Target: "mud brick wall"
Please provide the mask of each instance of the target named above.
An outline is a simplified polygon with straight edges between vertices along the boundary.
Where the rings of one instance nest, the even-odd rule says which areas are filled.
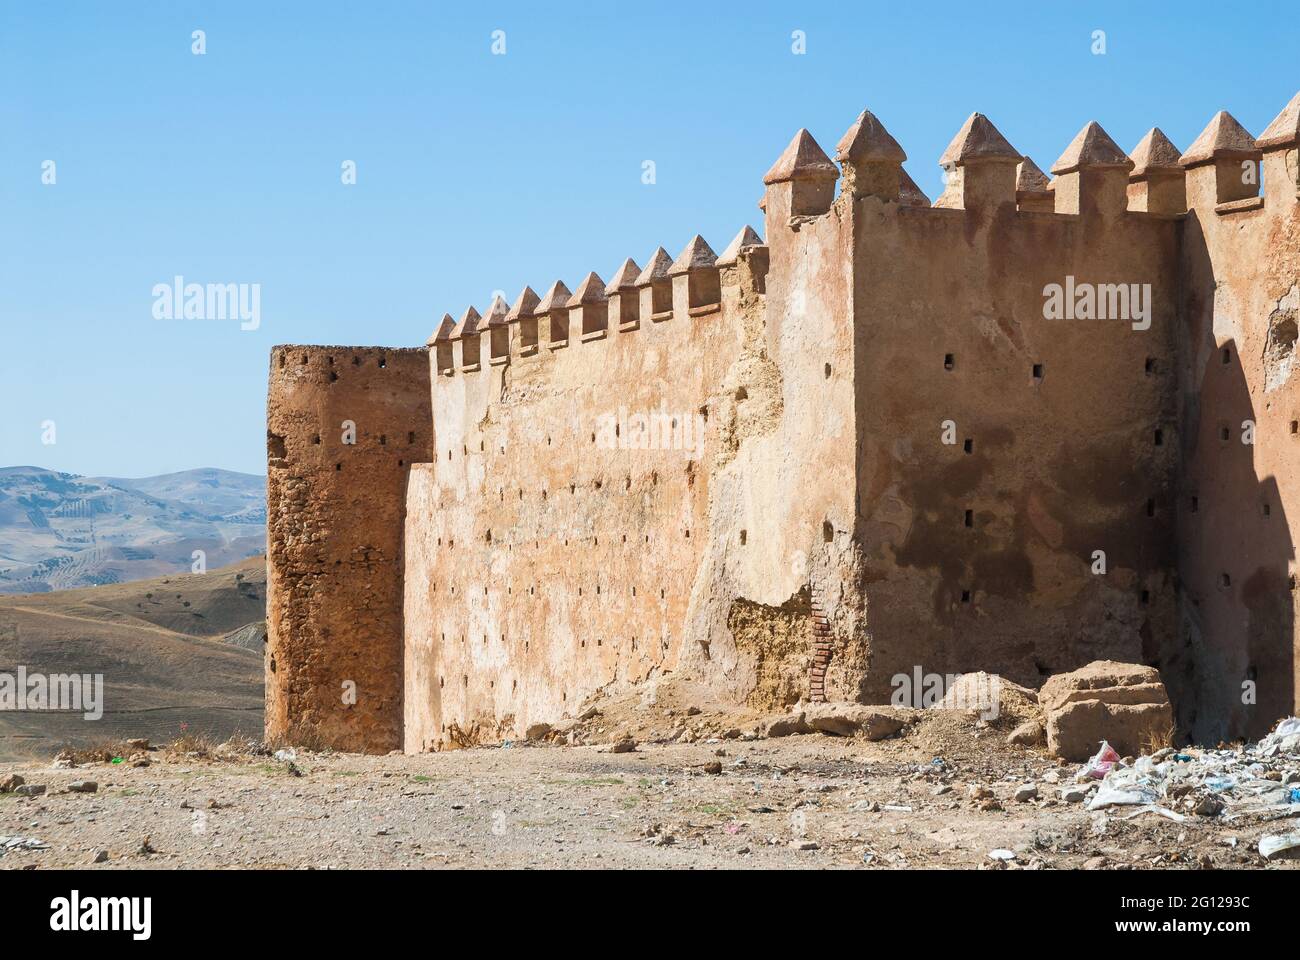
[[[991,671],[1028,686],[1098,658],[1159,663],[1176,654],[1161,648],[1174,623],[1174,484],[1179,435],[1177,412],[1177,220],[1133,212],[1064,214],[1018,210],[1009,190],[1000,202],[955,209],[902,206],[864,197],[854,209],[856,369],[859,451],[857,536],[864,554],[863,586],[873,641],[869,699],[886,699],[895,673]],[[1072,277],[1080,284],[1149,284],[1152,310],[1149,329],[1136,329],[1125,319],[1045,318],[1043,289]],[[1094,551],[1104,551],[1105,573],[1095,573]]]
[[[1183,279],[1182,380],[1184,403],[1182,491],[1179,500],[1179,565],[1183,586],[1178,641],[1192,651],[1191,667],[1181,681],[1189,696],[1175,700],[1181,725],[1208,742],[1264,734],[1275,720],[1298,710],[1296,543],[1300,528],[1300,380],[1294,367],[1297,323],[1300,319],[1300,168],[1295,141],[1275,122],[1276,139],[1264,136],[1246,163],[1262,161],[1263,189],[1260,195],[1247,183],[1243,200],[1219,199],[1242,191],[1243,157],[1195,165],[1187,171],[1188,212],[1183,233],[1181,275]]]
[[[534,720],[558,720],[597,688],[649,680],[678,668],[683,658],[684,626],[694,594],[710,589],[701,572],[701,553],[709,538],[707,517],[720,373],[735,357],[741,332],[735,309],[723,308],[715,269],[711,303],[644,313],[633,326],[626,314],[583,336],[581,315],[571,318],[564,341],[543,314],[538,348],[526,350],[518,319],[509,325],[494,363],[490,336],[456,339],[450,365],[439,369],[437,350],[431,351],[433,412],[439,426],[433,461],[413,471],[406,524],[406,749],[416,751],[518,735]]]
[[[426,350],[336,346],[277,346],[272,350],[268,398],[268,632],[266,656],[266,734],[271,739],[359,752],[385,752],[402,746],[402,637],[403,531],[407,478],[412,464],[432,459],[432,432]],[[343,443],[344,420],[355,424],[355,444]]]

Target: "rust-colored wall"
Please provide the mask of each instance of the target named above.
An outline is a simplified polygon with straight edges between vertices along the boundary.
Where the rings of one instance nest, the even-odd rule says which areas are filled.
[[[272,349],[268,399],[268,638],[266,660],[266,730],[268,738],[358,752],[386,752],[402,745],[402,637],[403,531],[407,477],[412,463],[431,459],[432,435],[427,350],[284,345]],[[342,443],[344,420],[355,422],[355,445]]]

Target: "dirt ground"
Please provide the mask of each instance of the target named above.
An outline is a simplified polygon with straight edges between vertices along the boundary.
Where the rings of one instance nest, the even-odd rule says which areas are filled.
[[[13,772],[48,789],[41,795],[0,794],[0,835],[40,840],[42,848],[13,847],[0,857],[0,868],[627,868],[960,868],[1003,869],[1296,868],[1297,861],[1265,862],[1256,851],[1259,835],[1293,824],[1189,815],[1183,823],[1119,808],[1095,812],[1059,798],[1078,766],[1059,764],[1035,749],[1007,745],[1004,731],[955,711],[928,711],[898,736],[878,742],[813,734],[766,739],[724,728],[734,717],[660,715],[677,742],[641,741],[625,753],[610,747],[627,732],[596,716],[572,745],[513,743],[416,756],[371,756],[297,751],[292,761],[263,753],[153,748],[145,766],[97,761],[56,769],[47,761],[0,765],[0,778]],[[1027,783],[1037,785],[1037,799],[1015,800],[1013,794]],[[96,792],[68,791],[69,785],[95,780]]]

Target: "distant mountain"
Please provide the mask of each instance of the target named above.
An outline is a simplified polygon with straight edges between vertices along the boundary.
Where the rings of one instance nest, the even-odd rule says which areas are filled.
[[[80,476],[27,466],[0,468],[0,594],[32,593],[124,582],[175,573],[190,573],[194,550],[203,550],[209,570],[265,552],[265,478],[210,468],[137,479]]]

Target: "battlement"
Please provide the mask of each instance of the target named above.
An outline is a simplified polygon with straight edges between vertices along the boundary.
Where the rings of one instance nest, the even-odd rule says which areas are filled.
[[[383,594],[369,649],[386,650],[379,673],[401,678],[401,723],[384,693],[384,744],[399,731],[407,750],[439,749],[510,735],[569,714],[590,694],[685,671],[726,699],[768,708],[820,697],[886,702],[892,675],[987,670],[1028,685],[1100,657],[1158,666],[1174,697],[1181,730],[1210,739],[1256,732],[1298,704],[1295,537],[1300,534],[1300,380],[1292,377],[1300,295],[1300,93],[1257,137],[1220,111],[1184,151],[1154,125],[1127,154],[1097,121],[1083,125],[1045,172],[981,113],[971,114],[938,159],[946,185],[932,203],[903,168],[908,154],[874,113],[861,111],[829,155],[801,128],[764,175],[762,232],[746,225],[718,253],[703,237],[598,271],[523,288],[514,299],[444,314],[423,350],[276,347],[271,374],[271,468],[276,517],[271,558],[300,604],[281,618],[278,662],[294,661],[296,686],[277,679],[279,730],[301,715],[342,743],[351,728],[324,724],[346,656],[329,625]],[[363,398],[379,402],[364,416],[362,455],[304,442]],[[359,536],[383,558],[360,584],[320,576],[319,557],[356,554]],[[1243,704],[1241,684],[1255,684],[1258,708]],[[817,611],[816,641],[797,634]],[[413,448],[392,465],[394,436]]]
[[[738,289],[743,282],[762,289],[767,267],[766,248],[754,229],[746,225],[718,256],[701,236],[695,235],[674,260],[661,246],[651,254],[643,270],[632,257],[626,258],[607,284],[597,272],[589,272],[573,292],[561,279],[552,283],[540,298],[531,286],[525,286],[510,306],[497,296],[484,319],[473,306],[467,307],[458,323],[447,313],[428,340],[435,376],[473,375],[513,362],[551,358],[563,349],[637,331],[645,324],[702,319],[721,310],[725,289]]]

